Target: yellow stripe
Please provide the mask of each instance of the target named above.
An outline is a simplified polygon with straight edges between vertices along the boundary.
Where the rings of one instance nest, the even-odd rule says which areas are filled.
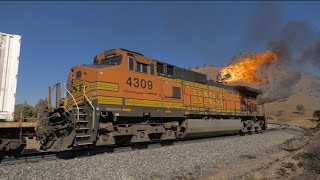
[[[175,108],[188,110],[184,113],[188,114],[190,110],[194,111],[198,111],[197,114],[204,114],[205,108],[201,107],[196,107],[184,106],[183,108],[181,103],[169,102],[154,101],[150,100],[132,99],[125,99],[125,105],[132,106],[141,106],[150,107],[171,108]],[[110,97],[98,96],[96,97],[90,98],[90,101],[97,99],[98,99],[99,104],[121,105],[122,105],[122,98],[118,97]],[[228,113],[226,112],[236,113],[236,115],[243,115],[250,114],[249,112],[231,109],[215,108],[210,108],[209,111],[213,112]],[[130,112],[133,110],[130,108],[122,108],[122,111],[126,112]],[[165,113],[170,113],[173,111],[167,110],[166,109]],[[78,104],[82,103],[83,100],[79,100],[81,101],[77,101],[77,105]],[[75,106],[74,102],[72,105]],[[252,113],[255,114],[259,114],[257,113]]]
[[[214,86],[198,83],[190,81],[186,81],[179,79],[175,79],[164,77],[159,77],[160,79],[171,82],[181,83],[181,82],[185,85],[187,86],[199,88],[203,89],[207,89],[215,91],[228,93],[233,94],[238,94],[238,92],[236,91],[231,90]]]
[[[119,91],[119,84],[108,82],[93,82],[81,81],[77,81],[75,82],[74,82],[73,86],[77,86],[81,84],[82,84],[86,85],[86,92],[90,92],[89,91],[100,89],[98,90],[112,91],[116,92]],[[79,93],[78,91],[77,93]],[[74,94],[76,94],[75,92]]]
[[[122,105],[122,98],[118,97],[111,97],[101,96],[97,96],[95,97],[90,97],[89,100],[92,101],[97,99],[99,104],[109,104],[118,105]],[[75,102],[78,104],[82,103],[84,101],[82,100]],[[75,106],[75,103],[73,103],[72,102],[72,106]]]
[[[98,96],[97,99],[98,99],[98,103],[101,104],[109,104],[118,105],[122,105],[122,98],[118,97],[110,97]]]
[[[96,89],[108,91],[115,91],[115,92],[119,91],[119,85],[117,84],[105,82],[96,82],[92,83],[88,83],[90,84],[86,86],[88,86],[88,90],[87,91],[95,90]]]
[[[122,111],[126,112],[130,112],[133,111],[129,108],[122,108]]]
[[[164,77],[158,76],[160,79],[171,82],[181,83],[183,81],[181,79],[177,79]]]
[[[168,102],[157,101],[151,100],[134,99],[125,99],[125,105],[130,106],[140,106],[151,107],[155,107],[172,108],[179,108],[179,109],[183,108],[182,105],[182,103]]]
[[[190,86],[198,88],[207,89],[208,87],[208,85],[206,85],[198,83],[188,81],[184,81],[183,84],[187,86]]]

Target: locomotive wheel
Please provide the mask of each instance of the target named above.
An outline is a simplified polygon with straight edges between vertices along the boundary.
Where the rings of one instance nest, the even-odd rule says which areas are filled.
[[[1,160],[8,154],[6,153],[1,151],[0,154],[0,160]]]
[[[16,158],[20,157],[21,153],[22,154],[26,147],[26,144],[21,144],[18,149],[12,151],[12,156]]]
[[[245,136],[245,134],[241,129],[239,132],[240,137],[241,136]]]
[[[130,136],[116,136],[115,138],[115,142],[117,146],[122,146],[126,144],[130,143],[130,141],[132,137]]]

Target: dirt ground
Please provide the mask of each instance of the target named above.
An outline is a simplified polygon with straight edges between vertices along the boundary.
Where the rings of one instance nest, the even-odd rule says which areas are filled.
[[[277,157],[277,160],[269,163],[268,165],[264,167],[247,173],[238,179],[302,179],[320,179],[320,132],[317,132],[285,142],[281,147],[282,151],[276,152],[272,155]]]
[[[305,125],[302,125],[306,132],[303,136],[298,137],[291,139],[280,145],[278,150],[271,152],[268,159],[262,159],[258,157],[253,156],[243,157],[249,159],[250,159],[250,164],[244,162],[243,166],[231,167],[228,169],[220,171],[218,173],[205,177],[198,178],[201,180],[226,179],[248,179],[261,180],[284,179],[304,179],[302,180],[320,179],[320,125],[309,128],[305,128]],[[235,176],[240,173],[238,172],[242,172],[243,176]]]

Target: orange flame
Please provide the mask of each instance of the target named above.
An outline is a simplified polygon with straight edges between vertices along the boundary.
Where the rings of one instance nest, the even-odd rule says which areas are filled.
[[[261,84],[265,80],[262,78],[268,75],[260,71],[263,67],[267,67],[273,64],[277,65],[279,63],[277,59],[277,55],[273,52],[271,51],[267,51],[264,53],[259,53],[255,54],[253,58],[244,58],[239,61],[229,65],[227,67],[223,68],[218,77],[218,81],[220,82],[233,83],[242,82],[250,84]],[[260,75],[257,74],[260,73]]]

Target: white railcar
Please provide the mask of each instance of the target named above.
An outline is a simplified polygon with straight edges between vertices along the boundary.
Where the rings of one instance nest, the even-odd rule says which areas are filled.
[[[13,117],[15,102],[17,83],[18,70],[20,51],[21,40],[21,36],[17,35],[2,33],[0,31],[0,121],[13,121]]]

